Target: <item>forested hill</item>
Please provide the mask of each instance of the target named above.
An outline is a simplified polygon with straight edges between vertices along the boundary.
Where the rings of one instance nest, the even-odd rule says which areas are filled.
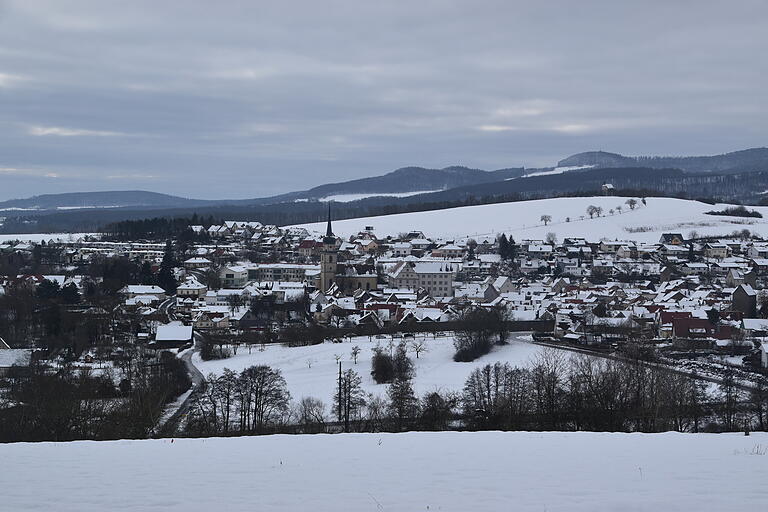
[[[661,168],[675,168],[691,173],[728,173],[768,171],[768,148],[762,147],[749,149],[711,156],[645,156],[633,157],[601,151],[586,152],[573,155],[558,162],[558,166],[562,167],[579,166],[607,167],[638,167]]]
[[[369,177],[344,182],[324,184],[305,191],[286,194],[255,200],[255,203],[265,204],[269,202],[280,202],[300,199],[315,200],[324,200],[330,196],[348,194],[364,194],[372,196],[384,194],[397,194],[446,190],[462,186],[496,182],[523,176],[526,171],[523,167],[488,171],[460,166],[453,166],[440,169],[435,169],[420,167],[404,167],[380,176]],[[251,201],[241,201],[246,204]]]
[[[0,202],[0,210],[31,210],[62,209],[111,208],[134,207],[184,207],[210,204],[210,201],[191,199],[153,192],[145,191],[98,191],[96,192],[83,192],[39,195],[24,199],[16,199]]]
[[[763,202],[762,191],[768,190],[768,172],[736,174],[686,174],[676,169],[634,168],[589,169],[561,174],[512,179],[492,183],[455,188],[450,190],[407,197],[375,197],[334,204],[334,218],[347,218],[448,208],[457,206],[553,197],[587,195],[599,195],[603,184],[610,183],[618,194],[678,197],[696,199],[709,199],[732,203],[741,201],[756,204]],[[129,219],[142,219],[156,217],[190,217],[193,213],[218,220],[235,219],[251,220],[280,225],[314,222],[325,218],[327,208],[324,203],[316,201],[304,201],[262,205],[231,205],[134,210],[106,209],[102,210],[54,212],[35,216],[8,218],[3,229],[5,233],[76,231],[93,231],[107,224]]]

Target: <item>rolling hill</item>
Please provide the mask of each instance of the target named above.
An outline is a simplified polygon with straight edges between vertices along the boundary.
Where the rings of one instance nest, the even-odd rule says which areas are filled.
[[[768,171],[768,148],[762,147],[749,149],[711,156],[685,156],[681,157],[669,156],[647,156],[631,157],[609,152],[595,151],[580,153],[568,157],[558,162],[559,167],[571,166],[620,167],[675,168],[690,173],[726,173]]]
[[[181,207],[204,205],[209,205],[210,201],[190,199],[159,193],[144,191],[98,191],[96,192],[84,192],[40,195],[24,199],[17,199],[0,202],[0,211],[70,210],[77,209],[125,208]]]
[[[407,167],[379,176],[323,185],[306,190],[269,197],[238,200],[200,200],[142,191],[89,192],[69,194],[50,194],[0,203],[0,232],[10,233],[92,231],[112,222],[140,218],[200,215],[213,219],[238,218],[277,224],[293,224],[319,220],[324,214],[323,201],[337,201],[336,215],[346,218],[445,208],[465,205],[567,196],[588,196],[599,192],[603,184],[611,183],[615,190],[628,194],[702,198],[724,202],[742,202],[748,204],[762,204],[768,200],[768,170],[762,163],[768,161],[768,148],[756,148],[712,157],[628,157],[613,153],[599,152],[579,153],[558,162],[558,167],[537,169],[511,168],[489,171],[456,166],[439,169]]]
[[[453,239],[475,238],[478,242],[486,239],[490,240],[503,233],[518,239],[545,239],[548,233],[555,233],[560,240],[566,237],[584,237],[595,242],[603,238],[655,243],[664,232],[679,232],[686,236],[690,231],[697,231],[701,235],[726,235],[744,228],[768,238],[768,207],[754,207],[763,214],[763,218],[726,217],[707,215],[707,211],[723,209],[726,205],[712,205],[691,200],[653,197],[646,198],[646,207],[640,201],[634,211],[625,204],[626,197],[569,197],[493,204],[334,221],[334,234],[345,237],[356,234],[368,226],[373,226],[375,233],[383,237],[413,230],[423,231],[426,236]],[[590,204],[603,208],[603,216],[590,219],[585,211]],[[320,232],[326,228],[322,222],[299,225],[313,231]],[[545,227],[541,215],[549,215],[553,219]],[[617,206],[622,206],[622,213],[618,213]]]

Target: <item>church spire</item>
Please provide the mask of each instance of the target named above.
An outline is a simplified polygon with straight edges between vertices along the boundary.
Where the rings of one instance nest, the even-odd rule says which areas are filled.
[[[327,228],[324,241],[331,240],[331,242],[326,243],[335,243],[335,236],[332,230],[331,219],[331,206],[329,201],[328,205],[328,209]]]

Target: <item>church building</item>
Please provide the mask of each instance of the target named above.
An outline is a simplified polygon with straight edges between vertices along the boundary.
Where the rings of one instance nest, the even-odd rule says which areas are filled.
[[[378,279],[376,273],[359,274],[353,267],[347,267],[339,264],[337,239],[332,230],[330,204],[329,206],[326,233],[322,240],[322,245],[320,257],[320,271],[318,289],[324,293],[332,289],[337,290],[344,294],[351,294],[360,289],[365,290],[373,290],[377,288]]]

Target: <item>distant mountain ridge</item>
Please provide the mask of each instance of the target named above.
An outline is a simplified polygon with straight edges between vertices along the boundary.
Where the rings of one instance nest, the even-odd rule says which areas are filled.
[[[384,175],[364,178],[343,182],[321,185],[305,191],[285,194],[257,200],[255,202],[297,200],[295,199],[321,200],[329,196],[343,194],[361,194],[380,195],[445,190],[457,187],[502,181],[509,178],[522,176],[526,172],[524,167],[503,169],[492,171],[488,171],[460,166],[453,166],[437,169],[412,166],[397,169]]]
[[[649,171],[658,170],[668,173],[672,170],[688,174],[727,174],[768,172],[768,148],[763,147],[710,156],[674,157],[633,157],[602,151],[593,151],[575,154],[559,161],[556,168],[530,169],[519,167],[489,171],[462,166],[451,166],[440,169],[412,166],[400,168],[382,175],[320,185],[306,190],[266,197],[237,200],[203,200],[145,191],[116,191],[49,194],[0,202],[0,216],[55,214],[60,210],[94,210],[93,215],[105,216],[107,210],[117,213],[122,210],[153,211],[200,208],[249,207],[280,205],[282,209],[298,202],[312,202],[333,199],[339,196],[348,195],[347,201],[363,198],[371,204],[400,203],[406,198],[411,202],[430,202],[477,196],[498,195],[503,193],[532,194],[538,189],[542,193],[570,188],[578,190],[594,186],[593,180],[600,176],[604,179],[635,186],[647,179],[656,179],[659,175]],[[600,169],[614,169],[610,173],[603,175],[585,172]],[[547,179],[542,179],[544,174],[553,174]],[[583,180],[583,186],[579,186],[579,180]],[[755,189],[751,195],[761,192]]]
[[[45,194],[24,199],[16,199],[0,202],[0,210],[34,210],[67,209],[144,207],[178,207],[208,205],[211,201],[190,199],[154,192],[133,190],[135,191],[110,191],[66,193],[56,194]]]
[[[605,167],[643,167],[660,169],[665,168],[677,168],[689,173],[736,172],[768,171],[768,148],[762,147],[743,150],[712,156],[685,156],[681,157],[667,156],[645,156],[633,157],[601,151],[594,151],[579,153],[568,157],[558,162],[558,167],[582,166]]]
[[[210,200],[192,199],[146,191],[115,191],[48,194],[0,202],[0,212],[18,210],[33,211],[37,210],[115,208],[169,208],[226,205],[236,206],[259,205],[305,200],[322,200],[328,196],[348,194],[367,194],[371,196],[435,191],[494,182],[521,176],[525,173],[524,167],[487,171],[460,166],[452,166],[441,169],[434,169],[419,167],[404,167],[383,175],[321,185],[308,190],[288,193],[270,197],[236,200]]]

